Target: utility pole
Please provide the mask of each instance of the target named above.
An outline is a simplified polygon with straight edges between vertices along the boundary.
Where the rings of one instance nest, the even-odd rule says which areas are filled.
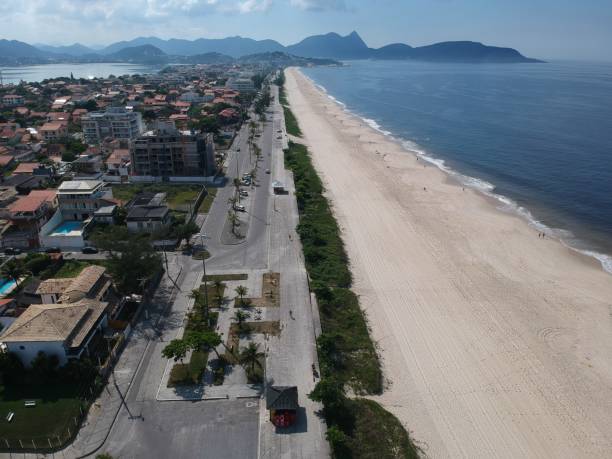
[[[210,310],[209,309],[208,293],[207,284],[206,264],[205,259],[206,261],[205,252],[205,248],[203,239],[205,235],[202,233],[199,234],[200,238],[202,247],[202,256],[203,274],[204,288],[205,288],[204,292],[205,298],[206,311]]]

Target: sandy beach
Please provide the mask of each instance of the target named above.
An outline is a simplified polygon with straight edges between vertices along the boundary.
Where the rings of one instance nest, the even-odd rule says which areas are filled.
[[[400,418],[427,455],[434,458],[612,457],[612,276],[604,272],[597,261],[570,250],[556,240],[538,238],[538,232],[519,217],[499,210],[493,200],[455,182],[437,168],[426,164],[334,103],[296,69],[287,70],[287,96],[302,130],[341,227],[355,280],[355,289],[367,314],[382,357],[388,388],[378,401]]]

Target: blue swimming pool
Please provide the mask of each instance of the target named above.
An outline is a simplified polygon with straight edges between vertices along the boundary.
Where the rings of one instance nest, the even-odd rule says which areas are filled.
[[[53,231],[54,234],[68,234],[72,232],[81,230],[82,226],[82,222],[76,221],[64,221],[57,227]]]
[[[12,289],[16,284],[15,280],[0,279],[0,295],[4,295],[11,291]]]

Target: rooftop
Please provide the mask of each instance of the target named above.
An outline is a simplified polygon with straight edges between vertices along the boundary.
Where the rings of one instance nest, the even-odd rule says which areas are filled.
[[[75,181],[66,181],[61,184],[57,189],[62,193],[86,193],[94,191],[99,187],[103,186],[103,182],[96,180],[77,180]]]
[[[50,304],[32,305],[12,323],[0,337],[1,342],[63,342],[69,348],[79,347],[106,309],[107,303],[91,300],[83,300],[75,303],[65,304]]]

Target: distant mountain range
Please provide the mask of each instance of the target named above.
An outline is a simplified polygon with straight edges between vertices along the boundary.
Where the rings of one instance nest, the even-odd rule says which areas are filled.
[[[208,39],[202,38],[194,40],[176,39],[165,40],[155,37],[141,37],[128,41],[117,42],[96,51],[78,43],[67,46],[52,46],[41,44],[34,46],[18,41],[0,40],[0,64],[22,64],[56,62],[97,62],[110,61],[144,63],[189,62],[198,56],[210,56],[214,54],[228,58],[238,58],[260,54],[279,53],[307,58],[341,59],[345,60],[358,59],[407,59],[442,62],[499,63],[541,62],[526,57],[514,49],[489,46],[477,42],[463,41],[444,42],[422,47],[413,47],[400,43],[392,44],[378,48],[370,48],[362,39],[356,31],[346,36],[333,33],[308,37],[300,42],[286,47],[273,40],[255,40],[238,36],[221,39]]]

